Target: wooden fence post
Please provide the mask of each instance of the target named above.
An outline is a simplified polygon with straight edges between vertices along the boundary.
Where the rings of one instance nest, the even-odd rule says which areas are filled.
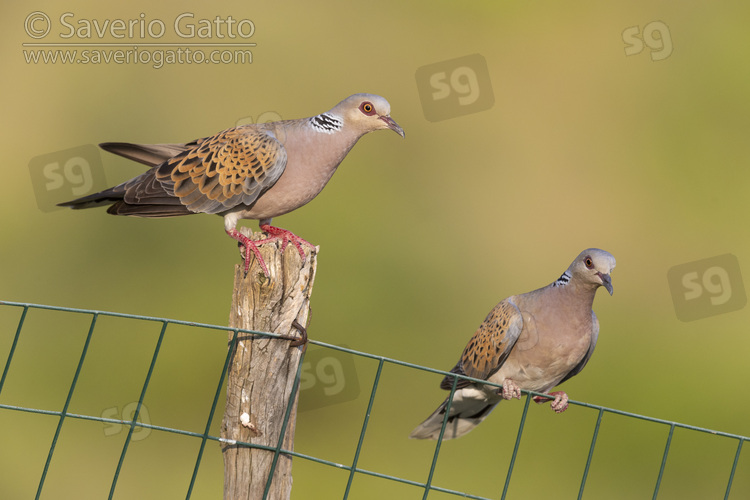
[[[228,368],[226,407],[220,435],[225,439],[276,447],[278,442],[284,417],[304,347],[289,346],[291,341],[240,333]],[[317,264],[316,253],[306,249],[306,259],[303,265],[296,249],[290,244],[282,255],[279,243],[261,245],[260,250],[270,273],[270,279],[265,277],[254,257],[248,275],[244,277],[244,263],[236,264],[229,327],[300,337],[301,332],[292,324],[307,325],[310,309],[310,300]],[[224,500],[262,500],[274,456],[273,451],[224,443],[222,447],[225,473]],[[292,483],[292,460],[290,456],[281,454],[276,465],[267,500],[286,500],[290,498]],[[283,448],[292,451],[296,420],[297,396],[284,435]],[[229,332],[230,348],[234,332]],[[249,235],[247,228],[241,228],[245,235]],[[262,234],[256,233],[253,238],[258,239]]]

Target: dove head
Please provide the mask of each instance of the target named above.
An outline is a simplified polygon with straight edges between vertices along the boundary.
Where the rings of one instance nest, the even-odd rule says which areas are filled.
[[[362,134],[381,129],[390,129],[404,137],[404,131],[390,116],[390,105],[386,99],[376,94],[355,94],[342,101],[333,108],[329,113],[339,116],[343,119],[347,127],[350,127],[358,131]]]
[[[603,250],[594,248],[590,248],[583,251],[574,261],[567,271],[575,278],[583,283],[595,285],[595,287],[604,286],[612,296],[613,290],[610,274],[617,264],[615,258],[609,253]]]

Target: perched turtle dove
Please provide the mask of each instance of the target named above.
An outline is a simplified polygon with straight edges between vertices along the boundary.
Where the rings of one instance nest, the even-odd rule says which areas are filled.
[[[616,264],[615,258],[606,251],[590,248],[581,253],[559,279],[547,286],[524,294],[511,296],[500,302],[489,314],[468,343],[459,361],[451,372],[503,385],[501,389],[458,378],[443,439],[452,439],[466,434],[483,421],[501,400],[521,397],[521,389],[545,393],[562,382],[576,375],[585,367],[595,348],[599,330],[599,323],[592,309],[595,293],[601,285],[613,294],[610,275]],[[409,437],[419,439],[438,439],[443,423],[448,399],[437,410],[413,431]],[[558,414],[568,407],[568,397],[563,391],[548,393],[554,397],[551,407]],[[441,389],[450,390],[456,377],[448,375],[441,382]],[[547,398],[538,396],[533,399],[539,403],[547,402]]]
[[[168,217],[199,213],[218,214],[224,216],[225,232],[245,247],[245,274],[249,266],[251,251],[255,254],[266,276],[268,271],[257,247],[264,242],[282,239],[282,252],[290,241],[305,259],[301,244],[313,245],[288,231],[270,225],[272,218],[288,213],[306,204],[319,194],[349,151],[364,134],[381,129],[390,129],[404,137],[404,131],[390,116],[390,104],[382,97],[370,94],[355,94],[342,101],[329,111],[309,118],[239,126],[222,131],[212,136],[181,144],[163,144],[149,145],[122,143],[104,143],[100,145],[105,150],[152,167],[142,175],[104,191],[61,204],[76,209],[109,205],[108,214],[146,217]],[[260,228],[270,236],[261,240],[253,241],[236,230],[239,219],[258,219]]]

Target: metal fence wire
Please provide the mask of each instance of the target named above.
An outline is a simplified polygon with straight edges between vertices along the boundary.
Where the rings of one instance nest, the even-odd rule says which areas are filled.
[[[200,444],[185,497],[191,499],[207,441],[222,442],[228,441],[209,433],[216,414],[232,350],[229,348],[220,372],[204,431],[198,432],[150,424],[140,418],[146,396],[167,330],[179,325],[207,331],[233,332],[234,343],[239,333],[247,333],[262,336],[275,337],[273,333],[237,329],[221,326],[153,317],[16,302],[0,301],[0,306],[20,309],[20,317],[11,342],[0,380],[0,412],[20,412],[50,416],[58,421],[44,462],[39,471],[40,477],[34,498],[40,498],[49,472],[54,465],[53,460],[63,426],[72,419],[125,426],[128,431],[112,479],[108,498],[113,498],[125,458],[135,432],[145,429],[197,439]],[[97,330],[97,322],[102,316],[149,322],[160,326],[160,330],[138,399],[133,410],[131,419],[121,419],[74,413],[69,410],[89,348]],[[89,318],[85,340],[74,374],[61,409],[46,409],[4,404],[2,395],[9,375],[13,370],[14,355],[31,310],[44,310],[69,313]],[[354,478],[358,474],[409,485],[423,490],[423,499],[427,499],[432,492],[479,500],[490,500],[485,497],[441,487],[432,483],[442,444],[438,439],[424,483],[359,467],[359,460],[384,369],[387,365],[397,365],[409,369],[444,375],[448,372],[330,344],[312,340],[309,344],[375,361],[377,366],[352,463],[340,463],[282,448],[283,434],[275,447],[261,446],[247,442],[231,441],[235,445],[262,448],[274,453],[276,458],[283,454],[348,472],[348,478],[343,498],[349,499]],[[571,400],[569,404],[584,407],[596,412],[597,416],[579,488],[578,499],[583,497],[602,422],[607,413],[653,423],[667,428],[663,454],[656,482],[653,489],[653,499],[657,498],[672,444],[675,429],[684,429],[692,432],[724,437],[737,442],[723,497],[729,498],[743,446],[748,437],[689,425]],[[513,473],[532,395],[542,395],[531,391],[524,391],[526,397],[509,466],[500,498],[506,498]],[[454,375],[453,393],[459,378],[475,379]],[[445,431],[448,414],[447,410],[441,434]],[[294,389],[299,387],[300,369]],[[51,491],[49,497],[56,497]]]

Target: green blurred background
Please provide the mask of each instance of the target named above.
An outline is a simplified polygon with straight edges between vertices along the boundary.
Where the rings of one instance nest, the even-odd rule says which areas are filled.
[[[314,339],[441,369],[449,369],[484,316],[501,298],[542,286],[556,279],[582,249],[595,245],[616,255],[613,298],[601,292],[594,305],[602,327],[596,352],[583,374],[563,386],[573,399],[743,435],[750,435],[750,403],[742,394],[749,377],[748,308],[683,323],[677,318],[666,273],[671,267],[731,252],[745,270],[750,259],[749,145],[750,7],[739,2],[577,2],[380,2],[371,4],[282,2],[132,2],[116,5],[74,0],[69,2],[4,3],[1,9],[3,181],[0,187],[0,299],[156,316],[226,325],[237,249],[223,231],[222,219],[206,215],[160,220],[111,217],[103,209],[42,211],[39,200],[55,196],[32,185],[28,164],[36,157],[102,141],[179,142],[201,137],[270,112],[289,119],[321,113],[354,92],[385,95],[407,139],[382,131],[362,138],[323,193],[307,207],[274,221],[321,246],[310,333]],[[72,11],[71,23],[83,19],[162,19],[169,31],[159,42],[184,42],[171,33],[171,20],[188,11],[197,19],[251,19],[256,26],[252,64],[175,64],[156,69],[149,64],[26,64],[21,43],[35,42],[24,31],[24,19],[34,10],[45,12],[55,23],[47,41],[60,41],[59,15]],[[438,376],[388,365],[383,373],[359,467],[420,481],[426,480],[434,445],[405,438],[443,399]],[[186,328],[169,329],[145,404],[152,424],[202,431],[225,354],[225,334]],[[570,498],[576,496],[597,412],[574,406],[561,416],[533,404],[509,492],[511,498]],[[60,410],[84,342],[88,318],[34,310],[29,315],[0,403]],[[158,325],[102,318],[71,404],[71,412],[110,417],[137,399],[158,333]],[[606,415],[585,492],[585,498],[651,498],[669,427]],[[477,431],[443,446],[433,484],[499,499],[523,404],[503,404]],[[41,498],[103,498],[107,494],[126,433],[111,433],[98,422],[67,420]],[[180,498],[186,495],[199,440],[155,431],[130,446],[115,498]],[[478,53],[486,60],[495,102],[487,110],[434,122],[425,119],[415,76],[419,67]],[[659,498],[718,498],[724,493],[737,442],[725,438],[676,430]],[[1,410],[0,419],[0,498],[20,499],[34,496],[56,423],[53,417]],[[295,449],[330,460],[351,463],[377,364],[356,359],[360,396],[352,401],[300,413]],[[348,477],[346,472],[296,459],[293,499],[341,498]],[[351,499],[422,498],[420,489],[358,474]],[[209,443],[192,498],[221,498],[222,462],[219,447]],[[673,44],[667,58],[656,37],[639,53],[628,56],[625,31],[642,33],[654,21],[664,22],[660,40]],[[102,167],[110,186],[141,173],[141,166],[102,152]],[[5,359],[18,321],[19,309],[0,306],[0,359]],[[731,498],[750,498],[750,455],[740,457]]]

